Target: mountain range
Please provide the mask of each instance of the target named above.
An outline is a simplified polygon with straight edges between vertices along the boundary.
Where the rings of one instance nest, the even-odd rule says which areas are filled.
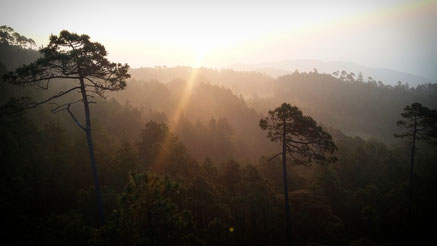
[[[381,81],[385,84],[390,85],[396,85],[399,81],[403,83],[407,83],[411,86],[416,86],[420,84],[431,83],[435,83],[435,80],[418,75],[385,68],[377,68],[364,66],[353,62],[329,61],[324,61],[313,59],[298,59],[300,60],[295,60],[272,62],[253,64],[247,64],[239,63],[231,65],[229,68],[241,71],[254,71],[264,73],[271,76],[276,77],[282,76],[293,72],[297,70],[301,72],[312,71],[316,68],[319,73],[324,73],[331,74],[334,72],[343,70],[349,73],[352,72],[357,76],[361,72],[363,76],[364,80],[368,80],[368,77],[372,77],[376,81]]]

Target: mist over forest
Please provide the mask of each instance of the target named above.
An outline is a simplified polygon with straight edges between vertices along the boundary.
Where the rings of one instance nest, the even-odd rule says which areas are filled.
[[[66,31],[51,36],[49,45],[37,50],[33,40],[15,32],[11,27],[1,26],[0,35],[0,138],[2,237],[13,245],[385,245],[414,245],[437,243],[434,233],[435,229],[437,198],[436,188],[437,85],[426,80],[420,83],[376,81],[368,71],[348,71],[342,67],[328,71],[315,67],[310,71],[281,72],[278,76],[261,69],[250,70],[225,68],[178,66],[132,67],[106,60],[105,42]]]

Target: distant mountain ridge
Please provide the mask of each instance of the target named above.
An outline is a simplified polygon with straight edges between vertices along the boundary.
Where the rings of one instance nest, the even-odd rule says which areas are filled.
[[[252,142],[263,141],[265,137],[258,125],[259,119],[270,110],[285,102],[298,106],[301,110],[326,126],[341,130],[345,134],[367,138],[372,137],[389,143],[394,139],[392,134],[399,130],[396,126],[403,108],[416,101],[430,108],[437,108],[437,83],[408,88],[405,84],[392,86],[380,84],[374,81],[368,82],[364,71],[363,82],[331,76],[331,72],[323,72],[330,69],[337,72],[337,69],[320,66],[313,62],[307,61],[307,67],[317,67],[317,71],[295,73],[294,70],[306,71],[304,66],[288,70],[278,65],[277,72],[285,71],[288,75],[274,78],[264,73],[252,71],[239,71],[228,69],[220,69],[181,67],[148,67],[129,70],[132,77],[128,82],[127,89],[110,95],[123,103],[127,101],[136,107],[168,115],[173,115],[185,93],[190,96],[190,102],[185,105],[184,115],[193,122],[199,121],[206,125],[210,119],[226,118],[231,126],[238,134],[245,133],[243,139],[249,143],[246,151],[259,148],[250,147]],[[35,60],[40,55],[37,51],[6,47],[0,47],[0,61],[0,75],[8,70],[25,63]],[[12,96],[18,97],[24,94],[30,95],[32,98],[43,99],[47,91],[27,90],[0,83],[0,104],[4,103]],[[67,83],[52,83],[58,84],[61,91]],[[281,65],[291,67],[291,63]],[[344,70],[353,71],[344,66]],[[186,88],[191,88],[188,94]],[[381,79],[373,75],[376,80]]]
[[[301,72],[317,70],[321,73],[331,74],[336,71],[340,71],[344,70],[348,72],[352,72],[356,74],[357,77],[360,72],[363,74],[363,78],[367,81],[368,77],[372,77],[375,81],[381,81],[385,84],[390,85],[396,85],[400,81],[403,83],[407,83],[411,86],[416,86],[420,84],[431,83],[435,83],[435,80],[414,74],[406,73],[391,69],[369,67],[350,62],[328,61],[324,61],[312,59],[301,59],[299,60],[293,60],[287,61],[252,64],[235,64],[230,66],[229,68],[242,71],[253,71],[260,72],[276,77],[282,76],[293,72],[297,70]]]

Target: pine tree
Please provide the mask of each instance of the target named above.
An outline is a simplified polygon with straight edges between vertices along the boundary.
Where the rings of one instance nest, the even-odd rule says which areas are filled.
[[[288,154],[296,164],[310,165],[314,161],[321,163],[328,163],[337,161],[334,155],[336,147],[330,135],[309,116],[304,116],[298,108],[284,102],[281,106],[272,111],[269,111],[269,117],[260,120],[259,124],[262,129],[268,131],[267,137],[274,141],[280,141],[282,144],[282,152],[270,158],[270,160],[279,155],[282,155],[283,172],[284,197],[286,217],[286,236],[289,245],[292,245],[291,231],[290,212],[288,194],[287,165],[286,160]]]
[[[406,129],[406,131],[400,134],[394,134],[395,137],[400,138],[407,138],[411,143],[411,155],[410,164],[409,185],[408,208],[408,222],[411,223],[412,210],[413,188],[413,177],[414,173],[413,169],[414,165],[414,158],[416,150],[416,140],[422,140],[427,141],[434,144],[437,144],[437,110],[431,110],[427,107],[423,106],[419,103],[414,103],[404,108],[404,112],[400,115],[406,120],[401,120],[397,122],[398,126]]]
[[[67,111],[77,125],[83,130],[86,135],[95,187],[96,188],[99,218],[99,222],[102,226],[104,222],[103,204],[98,177],[91,129],[90,104],[95,103],[92,99],[96,96],[105,97],[105,91],[116,91],[124,89],[126,85],[125,80],[131,76],[128,73],[129,66],[127,64],[113,63],[107,60],[107,52],[104,46],[96,42],[91,42],[89,35],[79,35],[65,30],[60,32],[59,36],[52,35],[48,46],[40,50],[42,57],[30,64],[19,67],[16,71],[5,75],[5,81],[18,86],[31,86],[43,89],[48,89],[51,81],[55,83],[66,83],[66,79],[75,81],[71,88],[61,91],[46,99],[38,102],[31,101],[30,98],[14,99],[10,101],[8,109],[12,108],[17,111],[33,108],[45,103],[50,103],[56,105],[51,112]],[[80,102],[83,104],[85,116],[85,125],[81,124],[71,111],[69,106]],[[82,97],[78,100],[59,104],[54,101],[74,92],[79,92]]]

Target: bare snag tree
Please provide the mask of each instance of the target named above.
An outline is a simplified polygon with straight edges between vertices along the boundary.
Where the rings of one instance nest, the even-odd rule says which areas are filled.
[[[260,120],[259,124],[262,129],[268,131],[267,137],[275,142],[279,140],[282,144],[282,151],[269,159],[270,160],[282,154],[283,181],[284,191],[284,198],[286,217],[286,237],[289,245],[292,244],[291,230],[290,211],[288,195],[287,164],[287,155],[291,157],[296,164],[309,165],[314,161],[321,163],[329,163],[337,161],[334,153],[337,148],[332,139],[331,135],[325,131],[309,116],[304,116],[298,108],[284,102],[280,107],[268,112],[269,116]]]
[[[51,35],[49,44],[40,50],[42,57],[30,64],[19,67],[16,71],[5,75],[4,80],[11,84],[21,86],[31,86],[43,89],[48,89],[50,82],[56,79],[66,79],[75,81],[74,85],[70,88],[59,92],[44,100],[37,102],[29,100],[13,100],[12,102],[17,110],[23,110],[33,108],[45,103],[50,103],[56,106],[50,111],[55,112],[64,111],[68,112],[78,127],[83,130],[86,135],[89,152],[92,171],[97,197],[99,224],[104,225],[104,218],[102,196],[98,179],[91,128],[90,109],[90,104],[95,103],[92,99],[96,96],[105,98],[105,91],[118,91],[124,89],[126,85],[125,80],[131,77],[128,73],[129,65],[111,62],[106,58],[107,52],[104,46],[97,42],[91,42],[89,35],[79,35],[65,30],[60,32],[59,36]],[[85,120],[85,124],[79,122],[70,109],[70,106],[76,103],[82,103],[84,108]],[[55,100],[77,91],[81,95],[80,99],[65,103],[57,104]],[[64,80],[56,80],[58,84]]]

